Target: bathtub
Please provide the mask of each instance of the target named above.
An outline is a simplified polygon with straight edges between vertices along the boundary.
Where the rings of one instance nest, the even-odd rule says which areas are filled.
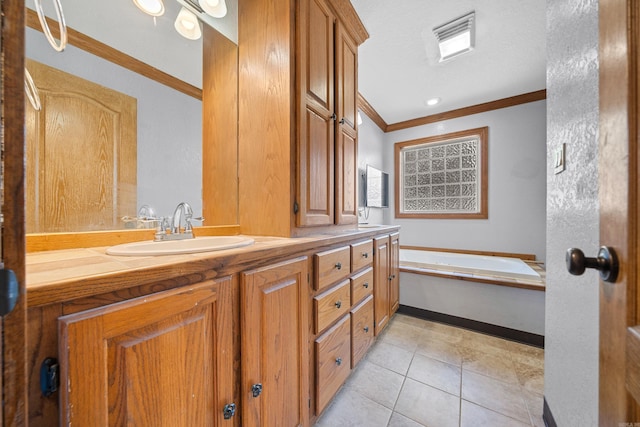
[[[519,258],[477,255],[461,253],[441,252],[420,250],[400,249],[400,263],[403,267],[452,273],[460,276],[508,279],[514,279],[517,284],[517,279],[522,279],[542,283],[540,274]]]
[[[451,319],[453,324],[461,319],[474,324],[492,327],[496,330],[509,334],[515,331],[523,333],[526,339],[515,338],[527,342],[540,342],[544,335],[545,280],[543,270],[537,266],[532,267],[520,259],[516,258],[475,255],[464,253],[438,252],[400,248],[400,308],[407,313],[424,313],[423,317],[435,320],[444,318]],[[514,338],[503,334],[505,338]]]

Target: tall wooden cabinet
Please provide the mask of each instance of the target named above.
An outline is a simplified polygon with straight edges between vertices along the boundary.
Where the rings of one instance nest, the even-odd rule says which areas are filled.
[[[351,226],[357,222],[357,48],[368,36],[349,0],[274,0],[269,2],[247,0],[239,3],[239,170],[240,184],[239,197],[240,225],[244,233],[293,236],[316,232],[319,227]]]
[[[227,278],[167,291],[61,317],[59,321],[59,351],[61,375],[60,425],[132,425],[211,426],[222,425],[224,405],[234,402],[233,313],[231,278]]]

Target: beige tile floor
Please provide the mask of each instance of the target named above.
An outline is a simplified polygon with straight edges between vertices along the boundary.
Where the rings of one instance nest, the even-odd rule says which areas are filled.
[[[316,427],[362,426],[367,427],[450,427],[513,427],[524,426],[545,427],[542,418],[544,353],[542,349],[446,325],[397,314],[369,351],[317,422]]]

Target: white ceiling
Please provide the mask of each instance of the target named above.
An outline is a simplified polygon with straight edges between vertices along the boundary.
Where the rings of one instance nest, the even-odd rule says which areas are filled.
[[[390,124],[535,91],[546,88],[546,44],[545,40],[546,0],[350,0],[371,36],[359,47],[358,78],[359,91],[386,123]],[[436,27],[473,10],[476,16],[476,45],[475,50],[439,64],[437,43],[432,31]],[[426,106],[425,100],[440,96],[441,103],[432,107]]]

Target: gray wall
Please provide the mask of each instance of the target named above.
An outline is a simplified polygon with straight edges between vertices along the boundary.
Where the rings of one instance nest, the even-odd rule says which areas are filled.
[[[598,348],[599,330],[598,276],[591,271],[580,277],[571,276],[566,271],[564,259],[566,249],[572,246],[582,248],[588,256],[594,256],[598,247],[599,221],[597,151],[598,127],[598,0],[547,0],[547,49],[548,55],[547,78],[547,145],[547,266],[545,368],[545,397],[558,426],[596,426],[598,421]],[[562,142],[567,144],[567,170],[559,175],[553,174],[553,152]]]
[[[358,129],[358,170],[365,170],[367,163],[388,173],[383,157],[385,140],[385,133],[365,114],[360,112],[363,122]],[[359,214],[359,223],[381,224],[386,223],[385,218],[390,208],[371,208]],[[362,191],[360,186],[359,191]]]
[[[394,162],[394,143],[485,126],[489,127],[489,178],[488,200],[489,218],[485,220],[441,220],[395,219],[393,209],[388,209],[388,222],[402,226],[402,244],[470,250],[481,250],[535,254],[538,260],[545,261],[546,153],[546,101],[534,102],[393,132],[385,135],[384,165],[393,178]],[[393,187],[391,200],[393,205]]]

